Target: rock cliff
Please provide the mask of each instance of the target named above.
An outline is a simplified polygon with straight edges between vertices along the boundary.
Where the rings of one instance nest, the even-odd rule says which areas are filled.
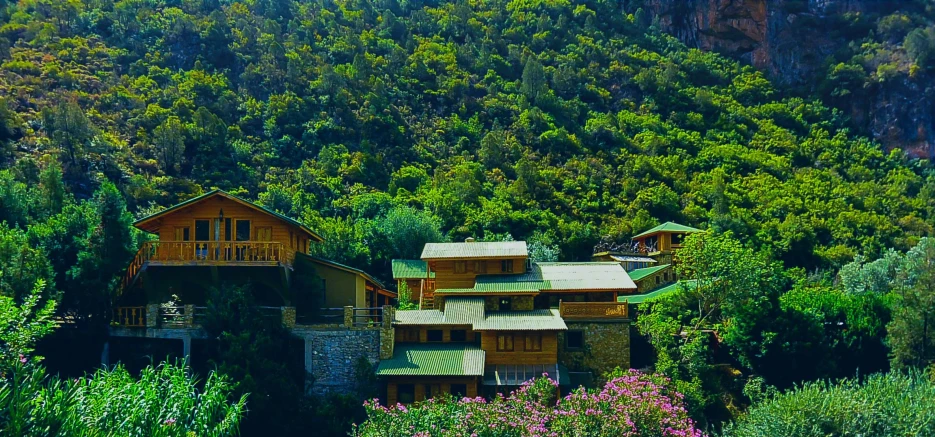
[[[842,28],[841,23],[859,14],[877,16],[890,13],[899,3],[870,0],[644,0],[641,5],[657,26],[693,47],[719,52],[750,64],[763,71],[778,85],[814,94],[832,62],[836,62],[835,55],[853,40]],[[923,77],[910,78],[907,74],[888,79],[876,81],[855,91],[845,99],[829,99],[828,103],[841,109],[851,117],[857,130],[878,140],[888,149],[901,148],[914,157],[935,157],[935,109],[931,103],[934,92],[924,86],[931,81]]]

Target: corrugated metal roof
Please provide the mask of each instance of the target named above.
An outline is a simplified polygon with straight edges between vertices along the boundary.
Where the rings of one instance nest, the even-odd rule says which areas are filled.
[[[528,251],[526,241],[513,241],[511,242],[474,242],[452,243],[427,243],[425,246],[420,258],[424,260],[431,259],[471,259],[494,258],[513,258],[528,257]]]
[[[473,329],[479,331],[501,331],[506,330],[529,331],[545,331],[568,330],[564,320],[560,317],[557,309],[547,310],[542,308],[541,310],[523,311],[500,311],[488,313],[483,321],[474,323]]]
[[[658,262],[654,259],[649,257],[635,256],[614,255],[610,255],[610,258],[618,262],[635,262],[654,263]]]
[[[630,278],[634,281],[638,281],[646,277],[670,267],[671,266],[667,264],[639,269],[635,269],[629,272]]]
[[[431,272],[430,276],[427,276],[427,262],[420,260],[398,259],[392,259],[392,269],[393,279],[418,279],[435,278],[435,272]]]
[[[377,376],[483,376],[484,369],[485,352],[477,346],[472,344],[396,344],[393,357],[380,362],[376,372]]]
[[[309,259],[310,261],[330,266],[357,274],[374,284],[381,289],[385,289],[385,286],[378,280],[363,270],[313,255],[306,254],[301,252],[296,252],[298,257],[303,257]]]
[[[622,295],[617,298],[620,303],[626,302],[630,304],[639,304],[661,296],[666,295],[675,291],[680,287],[686,287],[690,288],[695,286],[697,282],[696,280],[682,280],[659,288],[647,293],[632,295]]]
[[[636,235],[631,238],[635,239],[641,237],[663,232],[682,232],[686,233],[699,232],[702,230],[696,228],[679,224],[672,222],[666,222]]]
[[[512,365],[501,365],[489,365],[485,367],[484,377],[482,382],[484,385],[517,386],[531,379],[538,378],[546,374],[561,385],[566,385],[570,382],[567,379],[567,370],[563,376],[558,364]]]
[[[485,299],[482,297],[447,297],[445,301],[444,316],[446,320],[452,323],[469,324],[484,320],[485,316]]]
[[[616,262],[540,262],[532,264],[530,270],[523,274],[511,275],[482,275],[477,277],[475,283],[475,289],[479,291],[496,292],[551,291],[602,290],[624,290],[637,289],[635,284],[622,266]]]
[[[395,314],[395,323],[402,326],[411,325],[446,325],[455,324],[448,322],[441,311],[432,309],[433,310],[397,310]]]

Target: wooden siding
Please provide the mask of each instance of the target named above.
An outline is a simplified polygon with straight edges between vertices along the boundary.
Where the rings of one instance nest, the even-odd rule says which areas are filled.
[[[472,331],[469,325],[462,326],[441,325],[437,326],[396,326],[395,337],[397,343],[429,343],[427,331],[432,330],[441,330],[443,335],[442,339],[442,343],[447,343],[451,342],[451,336],[450,334],[452,330],[462,330],[466,331],[466,341],[457,343],[471,343],[475,342],[475,335],[479,335]],[[434,344],[439,342],[430,342]]]
[[[428,262],[429,270],[436,273],[435,284],[435,289],[450,288],[473,288],[475,284],[475,279],[478,274],[523,274],[526,270],[526,258],[513,258],[513,272],[501,272],[501,259],[473,260],[466,260],[462,261],[452,260],[448,260],[432,261]],[[456,272],[456,262],[464,263],[464,272]],[[478,268],[477,262],[482,262],[484,267]]]
[[[481,333],[481,347],[486,353],[485,365],[504,364],[518,365],[535,364],[556,364],[558,346],[557,333],[549,331],[538,332],[541,336],[541,351],[525,351],[525,335],[530,334],[537,334],[532,332],[514,331],[486,331]],[[498,335],[512,335],[513,339],[514,350],[512,352],[498,351],[497,347]]]
[[[195,241],[195,220],[203,219],[209,220],[208,241],[234,241],[236,236],[236,220],[250,220],[250,241],[267,240],[283,243],[291,252],[307,253],[310,242],[306,234],[296,227],[277,217],[249,207],[221,196],[214,196],[172,212],[156,220],[158,225],[157,233],[161,241],[177,241],[183,234],[183,229],[188,228],[190,241]],[[220,225],[220,235],[215,236],[215,221],[223,208],[224,221]],[[227,234],[226,219],[231,219],[231,235]]]
[[[310,263],[315,269],[319,277],[324,281],[325,291],[325,296],[323,307],[328,308],[338,308],[346,306],[366,307],[366,301],[365,280],[356,273],[351,272],[319,263]]]
[[[420,378],[412,377],[389,377],[387,384],[387,405],[395,405],[398,401],[398,385],[407,384],[414,384],[415,402],[422,401],[442,393],[450,393],[452,384],[465,384],[467,390],[466,397],[476,397],[478,393],[478,381],[476,377],[424,377]]]

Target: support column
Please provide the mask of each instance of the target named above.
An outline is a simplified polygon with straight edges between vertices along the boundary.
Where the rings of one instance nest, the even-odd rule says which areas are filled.
[[[350,328],[354,327],[354,310],[352,306],[344,306],[344,323],[345,327]]]
[[[296,324],[296,307],[283,306],[285,307],[281,307],[282,318],[282,322],[283,326],[289,329],[294,328]]]
[[[191,346],[191,337],[186,335],[187,336],[182,337],[183,345],[183,355],[186,363],[190,364]]]
[[[189,304],[188,305],[184,305],[183,310],[183,326],[188,327],[192,327],[194,324],[194,319],[195,305]]]
[[[146,307],[146,328],[155,328],[158,326],[159,312],[159,304],[148,304]]]
[[[395,308],[391,305],[385,305],[383,308],[383,318],[380,333],[380,353],[379,357],[382,361],[393,357],[394,352],[395,334],[395,330],[392,324],[395,319]]]
[[[109,365],[109,341],[105,342],[104,342],[101,355],[101,363],[103,367],[108,367]]]

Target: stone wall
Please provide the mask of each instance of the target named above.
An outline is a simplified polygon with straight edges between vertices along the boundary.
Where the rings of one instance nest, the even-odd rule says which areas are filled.
[[[364,329],[295,329],[294,333],[305,340],[305,366],[309,376],[307,383],[308,391],[318,395],[331,392],[344,393],[352,393],[358,389],[358,378],[357,369],[360,358],[364,357],[375,367],[380,358],[381,346],[381,329],[377,327]]]
[[[597,320],[589,321],[565,321],[569,331],[583,331],[584,347],[580,349],[568,349],[566,341],[567,332],[560,332],[558,338],[559,345],[558,354],[559,363],[564,365],[572,372],[591,372],[596,379],[603,373],[613,370],[617,366],[626,369],[630,367],[630,322],[626,320],[602,321]]]
[[[485,311],[505,311],[509,310],[516,311],[526,311],[534,309],[534,296],[485,296]],[[500,301],[502,297],[509,297],[511,301],[510,308],[501,308]]]

